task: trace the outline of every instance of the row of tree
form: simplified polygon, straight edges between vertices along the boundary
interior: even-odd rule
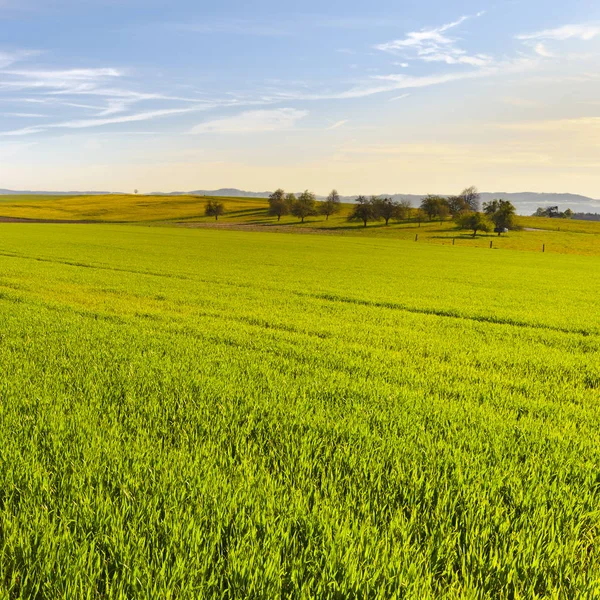
[[[297,197],[292,193],[286,194],[283,189],[278,189],[269,196],[269,215],[277,217],[278,221],[284,216],[290,214],[298,218],[303,222],[306,217],[318,215],[324,215],[328,221],[329,216],[339,213],[341,209],[341,200],[338,192],[334,189],[323,202],[318,203],[315,194],[306,190]]]
[[[412,218],[420,224],[425,219],[433,220],[437,218],[441,221],[451,216],[461,229],[472,230],[474,236],[479,232],[488,232],[493,228],[499,235],[516,227],[515,221],[516,209],[509,201],[498,199],[483,203],[483,212],[480,211],[480,195],[476,187],[472,186],[463,190],[459,195],[446,197],[433,195],[426,196],[416,210],[412,209],[410,201],[374,196],[359,196],[348,218],[349,221],[360,221],[366,227],[368,222],[384,220],[387,226],[391,220],[403,221]],[[341,199],[336,189],[332,190],[324,201],[318,202],[315,195],[307,190],[298,196],[292,193],[287,193],[282,189],[278,189],[270,195],[268,214],[277,217],[278,222],[282,216],[291,214],[303,222],[308,216],[322,215],[327,218],[341,211]],[[209,200],[206,205],[205,214],[216,219],[225,213],[223,203],[218,200]]]
[[[534,214],[532,216],[540,217],[559,218],[564,218],[568,219],[573,218],[574,214],[572,210],[568,208],[564,212],[559,211],[559,206],[551,206],[549,207],[538,207]]]
[[[499,235],[511,229],[515,229],[516,208],[508,201],[497,199],[483,203],[483,212],[480,212],[480,194],[475,186],[464,189],[460,195],[447,197],[428,195],[423,199],[419,208],[413,211],[409,201],[395,201],[389,198],[385,198],[358,196],[356,204],[348,220],[362,221],[365,227],[369,221],[384,219],[387,225],[390,219],[406,220],[412,214],[419,225],[426,217],[431,221],[438,217],[441,221],[451,216],[461,229],[472,230],[474,237],[478,231],[487,232],[493,228]]]

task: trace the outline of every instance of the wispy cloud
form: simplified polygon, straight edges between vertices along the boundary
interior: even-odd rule
[[[547,29],[536,32],[517,35],[516,38],[520,40],[551,40],[562,41],[572,39],[577,39],[585,41],[592,40],[600,34],[600,24],[596,23],[578,24],[566,25],[552,29]]]
[[[0,69],[6,68],[18,62],[26,59],[33,56],[39,55],[41,53],[38,51],[26,50],[17,50],[19,51],[8,52],[0,51]]]
[[[0,136],[25,136],[40,133],[52,129],[78,129],[93,128],[107,125],[127,123],[153,120],[162,117],[193,112],[204,109],[204,107],[199,108],[168,109],[149,111],[105,119],[88,119],[74,120],[24,128],[5,132],[0,132]]]
[[[551,51],[547,49],[546,45],[543,42],[539,42],[534,45],[534,49],[537,55],[546,58],[554,58],[555,56]]]
[[[7,112],[3,113],[0,113],[0,116],[8,117],[23,118],[42,118],[47,117],[47,115],[36,113],[13,112]]]
[[[348,120],[341,120],[334,123],[327,128],[327,130],[334,130],[339,128],[343,126],[349,122]]]
[[[282,109],[247,111],[234,116],[207,121],[196,126],[189,132],[195,134],[218,133],[216,134],[241,133],[255,133],[288,130],[293,128],[297,122],[308,115],[308,111],[289,108],[280,108]]]
[[[451,65],[456,65],[460,64],[474,66],[485,66],[492,63],[492,57],[481,53],[471,54],[457,46],[458,39],[448,36],[447,32],[460,26],[467,20],[481,16],[486,13],[481,12],[473,16],[462,16],[456,20],[438,27],[407,33],[406,37],[377,45],[376,49],[387,52],[405,54],[410,53],[420,60],[427,62],[441,62]]]
[[[409,97],[410,95],[409,93],[406,93],[390,98],[389,101],[397,101]]]

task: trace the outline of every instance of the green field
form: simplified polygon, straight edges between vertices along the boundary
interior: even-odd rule
[[[451,220],[417,223],[411,219],[398,223],[392,221],[388,227],[382,222],[373,222],[365,229],[361,223],[348,222],[347,217],[353,208],[348,204],[342,205],[342,211],[328,220],[321,216],[307,218],[305,224],[290,216],[283,217],[280,222],[267,214],[268,199],[254,198],[219,198],[224,203],[226,214],[216,223],[213,218],[203,216],[208,198],[195,196],[99,195],[89,196],[0,196],[0,217],[67,221],[71,220],[201,228],[227,228],[284,233],[305,233],[349,236],[358,238],[375,237],[414,241],[417,235],[420,243],[488,248],[491,242],[494,248],[538,252],[591,255],[600,256],[600,222],[530,217],[518,217],[518,224],[525,228],[499,237],[494,233],[480,234],[474,239],[469,231],[459,231]]]
[[[1,224],[0,239],[0,598],[411,598],[598,598],[600,589],[600,257],[481,249],[354,235],[305,235],[117,225]]]

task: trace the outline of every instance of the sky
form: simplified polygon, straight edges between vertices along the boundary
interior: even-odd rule
[[[600,198],[600,2],[587,0],[420,0],[343,0],[290,2],[270,0],[206,2],[202,0],[0,0],[0,188],[34,190],[181,191],[230,187],[256,191],[309,189],[321,195],[336,187],[342,194],[377,193],[455,193],[472,184],[485,191],[573,192]]]

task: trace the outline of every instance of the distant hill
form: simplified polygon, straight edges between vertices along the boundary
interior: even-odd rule
[[[600,212],[600,200],[580,195],[567,193],[544,193],[524,192],[518,193],[496,192],[481,192],[481,198],[482,202],[498,198],[509,200],[515,205],[519,214],[532,214],[540,206],[544,207],[558,205],[562,211],[569,207],[575,212]],[[214,196],[260,198],[267,198],[271,192],[249,192],[244,190],[224,188],[217,190],[197,190],[189,192],[159,193],[158,195],[182,195],[187,194],[203,196]],[[395,193],[391,194],[387,193],[378,195],[391,197],[396,200],[405,199],[409,200],[413,206],[418,206],[425,195]],[[342,202],[354,202],[358,195],[342,196]],[[318,196],[320,200],[324,196]]]
[[[16,190],[0,189],[0,195],[25,195],[48,196],[79,196],[102,195],[111,195],[115,192],[97,191],[69,191],[65,192],[57,191],[42,191],[20,190]]]
[[[182,192],[153,192],[147,195],[166,196],[192,195],[201,196],[210,196],[250,198],[266,198],[272,193],[268,191],[264,192],[250,192],[232,188],[224,188],[216,190],[198,190]]]
[[[569,208],[576,213],[600,213],[600,200],[580,195],[567,193],[544,193],[524,192],[518,193],[496,192],[481,192],[482,202],[497,198],[509,200],[515,205],[519,214],[528,215],[533,213],[539,207],[558,206],[561,211]],[[233,188],[222,188],[215,190],[198,190],[183,192],[155,192],[147,195],[164,196],[182,196],[186,195],[203,196],[216,196],[242,198],[265,198],[270,195],[270,191],[258,192],[246,191]],[[0,195],[42,195],[65,196],[87,196],[112,194],[115,192],[79,191],[58,192],[54,191],[16,191],[4,189],[0,189]],[[391,197],[396,200],[405,199],[409,200],[413,206],[418,206],[425,195],[420,195],[396,193],[390,194],[379,194],[378,195]],[[358,196],[342,196],[342,202],[353,202]],[[324,196],[318,196],[320,200]]]

